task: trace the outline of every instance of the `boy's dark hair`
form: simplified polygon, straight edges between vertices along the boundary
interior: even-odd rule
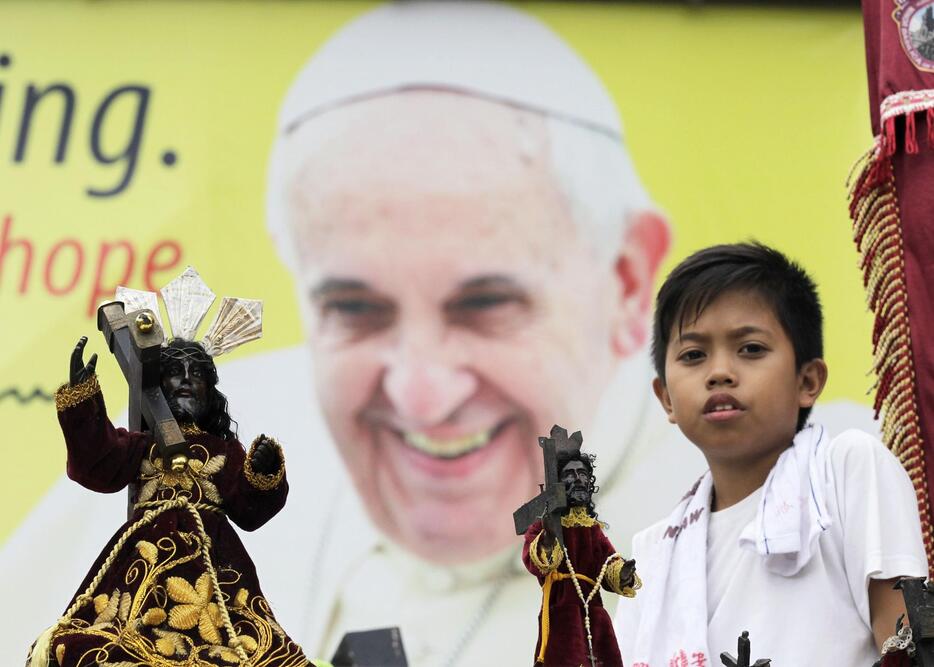
[[[791,341],[795,355],[796,371],[805,363],[823,356],[822,311],[815,284],[803,269],[780,252],[762,244],[753,242],[714,246],[698,251],[683,261],[669,274],[658,293],[654,317],[652,355],[657,376],[665,383],[665,362],[668,344],[675,325],[680,332],[686,322],[694,321],[717,298],[728,291],[747,290],[756,293],[770,305],[776,318]],[[797,430],[803,429],[811,408],[801,408],[798,415]]]

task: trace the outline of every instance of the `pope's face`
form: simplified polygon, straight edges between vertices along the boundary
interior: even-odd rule
[[[357,104],[308,123],[314,148],[290,186],[290,214],[300,258],[298,282],[321,407],[358,491],[375,523],[392,539],[425,558],[445,563],[473,559],[516,543],[511,512],[537,494],[544,470],[536,436],[549,433],[553,423],[585,428],[621,354],[613,339],[628,298],[613,259],[601,259],[570,216],[550,169],[541,121],[502,106],[448,94],[410,93]]]

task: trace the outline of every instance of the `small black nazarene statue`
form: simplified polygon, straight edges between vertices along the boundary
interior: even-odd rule
[[[594,667],[617,667],[623,664],[610,617],[603,606],[600,594],[601,588],[626,597],[633,597],[642,584],[635,571],[635,561],[625,559],[618,554],[603,531],[604,525],[598,521],[592,497],[598,489],[593,473],[595,456],[580,452],[582,437],[578,431],[569,437],[565,429],[555,425],[549,438],[540,438],[545,460],[546,480],[541,495],[514,513],[518,533],[524,532],[523,563],[537,577],[543,592],[534,662],[544,666],[587,665]],[[536,514],[540,517],[528,523]]]
[[[894,635],[883,643],[881,658],[873,667],[934,667],[934,585],[923,578],[907,577],[899,580],[895,587],[902,590],[908,618],[903,617],[898,620]]]
[[[105,335],[122,336],[119,349],[108,339],[131,385],[131,423],[140,421],[139,408],[153,421],[145,431],[116,428],[110,422],[95,371],[97,355],[82,361],[86,338],[81,338],[71,354],[69,382],[56,391],[56,406],[67,449],[67,475],[93,492],[115,492],[130,486],[131,515],[102,551],[60,619],[33,645],[30,667],[99,667],[206,665],[301,667],[309,662],[276,621],[261,590],[253,563],[229,521],[248,531],[262,526],[284,506],[288,489],[281,446],[261,434],[247,452],[234,433],[225,398],[217,389],[218,378],[213,356],[260,335],[262,302],[226,298],[202,343],[192,339],[214,296],[191,267],[162,291],[176,338],[163,345],[155,294],[123,289],[115,314],[110,303],[110,320],[100,322]],[[142,337],[129,339],[126,329],[134,324],[149,335],[158,331],[159,341],[149,349]],[[151,351],[146,365],[140,365],[141,352]]]

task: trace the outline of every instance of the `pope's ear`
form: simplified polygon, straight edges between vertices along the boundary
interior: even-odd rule
[[[655,277],[671,243],[671,233],[667,220],[659,213],[650,209],[633,213],[626,227],[614,265],[614,273],[618,289],[617,316],[614,321],[613,340],[613,349],[620,356],[629,356],[644,345],[648,335],[648,325],[654,294]]]

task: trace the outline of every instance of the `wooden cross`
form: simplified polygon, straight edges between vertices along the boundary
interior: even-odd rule
[[[771,663],[771,659],[760,659],[751,664],[751,644],[748,631],[743,631],[741,635],[738,639],[738,657],[734,658],[730,653],[726,652],[720,653],[721,663],[727,667],[770,667]]]
[[[131,431],[151,431],[166,470],[171,469],[178,457],[187,457],[188,449],[187,443],[169,407],[161,388],[160,358],[163,332],[152,310],[146,309],[125,313],[123,302],[115,301],[102,305],[98,310],[98,328],[103,334],[109,348],[116,358],[127,381],[129,390],[128,426]]]
[[[513,513],[516,535],[522,535],[537,519],[542,519],[544,525],[556,538],[560,544],[564,546],[563,530],[559,519],[567,507],[565,484],[559,478],[559,472],[557,468],[557,455],[559,451],[579,450],[582,440],[580,432],[576,432],[569,437],[566,429],[554,424],[551,430],[550,438],[539,437],[538,442],[543,451],[543,459],[545,483],[539,485],[541,493]]]

